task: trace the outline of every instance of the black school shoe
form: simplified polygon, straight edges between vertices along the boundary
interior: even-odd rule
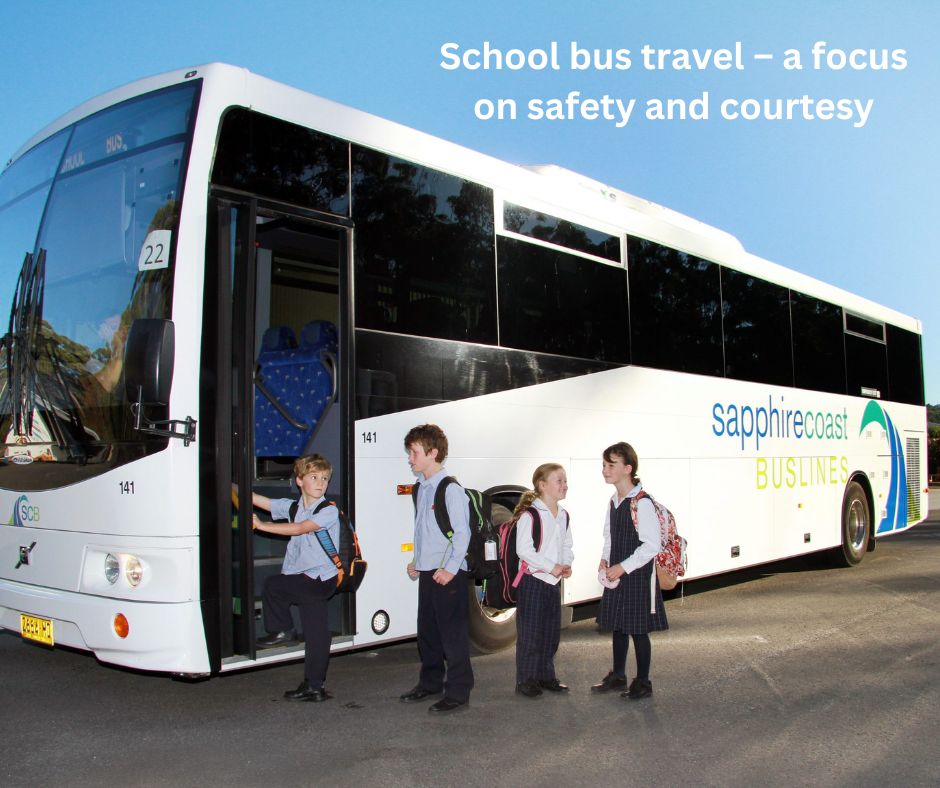
[[[628,698],[632,700],[636,700],[649,697],[653,694],[652,684],[650,680],[635,678],[631,683],[628,690],[621,693],[621,698]]]
[[[610,671],[598,684],[592,685],[591,692],[604,693],[616,690],[625,690],[627,686],[626,676],[619,676]]]
[[[282,632],[273,633],[257,639],[256,644],[259,648],[264,648],[290,644],[298,642],[298,638],[297,633],[293,630],[280,631]]]
[[[428,697],[440,695],[442,694],[442,690],[432,691],[425,689],[419,685],[416,685],[413,689],[399,697],[399,700],[404,703],[412,703],[420,701]]]
[[[569,687],[561,682],[556,678],[549,680],[540,680],[537,685],[544,690],[555,693],[564,693],[569,691]]]
[[[518,682],[515,689],[516,693],[528,698],[536,698],[542,695],[542,690],[537,682],[534,681]]]
[[[443,713],[456,711],[467,707],[470,701],[459,701],[445,697],[428,707],[428,711],[432,713]]]
[[[284,692],[284,698],[289,701],[320,702],[327,700],[333,697],[324,687],[315,688],[311,688],[306,678],[296,690]]]

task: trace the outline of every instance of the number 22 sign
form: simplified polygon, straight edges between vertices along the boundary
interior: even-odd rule
[[[152,230],[147,236],[141,249],[138,261],[138,270],[143,271],[167,268],[169,252],[172,235],[172,230]]]

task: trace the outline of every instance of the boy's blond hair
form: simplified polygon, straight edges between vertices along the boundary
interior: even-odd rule
[[[299,457],[294,461],[293,469],[295,478],[301,478],[312,471],[324,471],[332,474],[332,466],[329,460],[319,454],[312,454]]]

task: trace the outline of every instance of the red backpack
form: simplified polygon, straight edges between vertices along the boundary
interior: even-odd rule
[[[652,502],[660,524],[660,539],[662,547],[655,560],[657,577],[662,590],[671,590],[677,585],[679,577],[685,576],[687,565],[687,540],[678,534],[674,517],[670,511],[642,489],[630,502],[631,520],[638,531],[637,506],[640,499],[646,497]]]
[[[542,526],[540,512],[532,505],[498,526],[498,561],[499,569],[494,576],[484,580],[485,604],[489,607],[500,610],[516,606],[517,602],[517,588],[525,571],[525,562],[520,562],[516,547],[517,520],[528,511],[533,517],[532,535],[533,543],[536,551],[540,549],[542,537]],[[565,526],[570,528],[570,513]]]

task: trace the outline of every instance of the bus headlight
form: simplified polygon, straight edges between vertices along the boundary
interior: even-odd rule
[[[117,557],[109,553],[105,559],[105,576],[109,584],[113,585],[118,579],[120,572],[120,563]]]
[[[128,555],[125,559],[125,564],[124,571],[127,582],[133,587],[139,586],[143,576],[143,567],[140,561],[136,556]]]
[[[130,586],[136,588],[143,581],[144,565],[138,557],[128,554],[115,555],[109,552],[105,558],[105,578],[109,584],[114,585],[120,577],[122,570],[126,581]]]

